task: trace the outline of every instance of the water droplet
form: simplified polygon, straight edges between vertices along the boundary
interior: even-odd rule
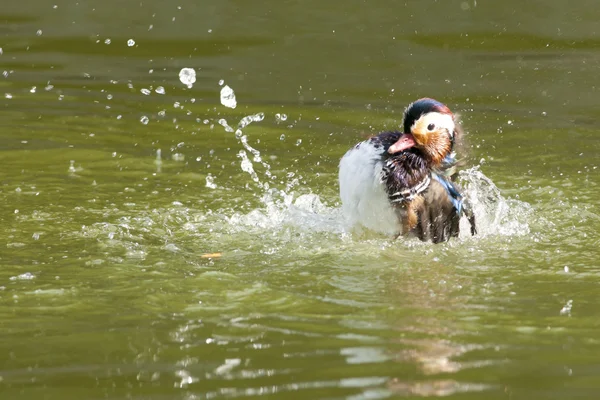
[[[127,44],[130,48],[131,47],[135,45],[135,41],[133,39],[129,39],[127,42]]]
[[[13,95],[9,93],[5,93],[5,98],[10,99],[14,98],[13,97]]]
[[[214,178],[213,176],[209,174],[206,178],[206,187],[213,189],[216,189],[217,187],[217,186],[214,182]]]
[[[143,116],[140,118],[140,122],[145,125],[147,125],[149,121],[149,118],[147,116]]]
[[[188,88],[192,88],[192,86],[196,81],[196,73],[194,69],[190,68],[182,68],[179,73],[179,78],[182,83],[188,86]]]
[[[165,90],[164,87],[160,86],[158,86],[155,90],[156,93],[161,94],[165,94]]]
[[[573,300],[568,300],[566,304],[560,311],[560,315],[568,315],[570,316],[573,304]]]
[[[107,40],[106,38],[104,42],[107,46],[108,45],[111,43],[111,39],[110,38],[107,38]]]
[[[220,95],[221,104],[229,108],[236,108],[237,104],[237,103],[234,91],[228,85],[224,85],[221,90]]]
[[[259,122],[264,120],[264,114],[265,113],[261,112],[256,114],[243,117],[238,124],[238,129],[242,129],[250,124],[250,123],[255,122]]]
[[[174,153],[172,156],[173,161],[176,161],[181,162],[185,160],[185,155],[180,153]]]
[[[296,142],[296,146],[300,146],[301,142],[302,144],[302,139],[298,139]]]
[[[36,33],[37,36],[41,36],[42,35],[42,31],[40,28]]]
[[[146,95],[150,95],[151,93],[152,92],[148,89],[144,88],[140,90],[142,94]]]
[[[34,86],[30,89],[30,93],[36,93],[36,86]]]
[[[218,123],[225,128],[225,131],[230,132],[234,132],[233,128],[230,127],[225,119],[222,118],[218,120]]]
[[[275,115],[276,121],[279,122],[286,121],[288,117],[287,116],[286,114],[282,114],[278,113],[276,114]]]
[[[285,139],[285,134],[281,134],[280,139],[282,141],[286,140]]]
[[[220,87],[221,86],[224,84],[224,80],[222,78],[221,81],[220,79],[218,83]]]
[[[107,97],[108,100],[110,100],[114,97],[113,96],[112,94],[108,94]]]

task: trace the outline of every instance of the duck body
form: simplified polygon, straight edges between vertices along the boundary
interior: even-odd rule
[[[432,99],[422,99],[410,105],[405,112],[403,124],[404,131],[384,132],[356,145],[341,158],[339,169],[339,182],[343,213],[351,226],[359,226],[391,236],[415,236],[424,241],[442,242],[459,235],[459,219],[466,210],[460,190],[451,180],[456,168],[456,161],[453,149],[459,131],[452,114],[446,106]],[[474,217],[468,213],[472,234],[476,232]]]

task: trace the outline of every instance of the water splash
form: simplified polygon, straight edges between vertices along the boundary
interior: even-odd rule
[[[284,226],[291,227],[302,231],[327,232],[343,235],[350,233],[344,221],[341,209],[326,204],[318,194],[296,194],[293,190],[299,182],[294,173],[288,173],[284,190],[262,184],[262,177],[254,170],[246,152],[242,150],[238,155],[242,160],[241,167],[251,178],[263,192],[260,198],[263,207],[253,210],[246,214],[235,213],[226,220],[237,229],[277,229]],[[476,214],[478,233],[473,240],[480,240],[490,236],[518,236],[530,234],[531,229],[529,223],[533,210],[528,203],[503,197],[496,185],[476,167],[460,172],[460,179],[465,191],[465,196]],[[470,239],[470,225],[464,216],[461,222],[461,240]],[[298,190],[303,191],[309,188],[298,186]]]
[[[459,181],[464,190],[466,200],[471,206],[476,218],[478,237],[485,237],[491,235],[511,236],[516,235],[525,235],[530,233],[530,227],[528,222],[533,212],[532,207],[527,203],[513,199],[505,199],[496,185],[476,166],[459,172]],[[464,217],[461,224],[461,237],[466,237],[469,230],[467,222]]]
[[[181,203],[176,206],[164,207],[132,217],[128,214],[117,223],[98,224],[81,231],[84,236],[100,236],[107,247],[122,246],[125,250],[125,257],[129,259],[143,259],[152,248],[137,239],[146,238],[148,243],[158,240],[164,240],[165,232],[179,232],[188,240],[199,240],[206,251],[212,252],[243,248],[247,251],[268,254],[315,254],[319,249],[325,254],[337,253],[350,259],[359,251],[381,256],[382,250],[391,249],[402,252],[415,247],[421,252],[424,246],[433,251],[438,247],[412,240],[396,240],[374,234],[353,236],[346,226],[339,204],[339,196],[326,194],[336,185],[334,177],[324,193],[314,193],[316,189],[304,180],[300,173],[289,166],[278,172],[278,179],[272,174],[270,165],[260,148],[244,131],[249,125],[264,122],[265,114],[261,112],[243,116],[237,124],[228,122],[224,117],[217,122],[233,141],[238,141],[237,157],[239,169],[247,179],[242,183],[251,194],[250,199],[237,199],[233,202],[226,201],[224,208],[213,206],[209,209],[188,208]],[[461,222],[461,240],[486,243],[486,237],[527,235],[531,229],[528,222],[533,208],[527,203],[503,197],[499,188],[477,167],[460,172],[460,183],[477,219],[478,234],[472,239],[466,217]],[[226,178],[216,184],[214,175],[206,174],[203,195],[216,200],[236,189]],[[161,173],[162,161],[161,149],[157,149],[155,163],[157,172]],[[284,121],[288,116],[278,115],[276,121]],[[168,242],[163,249],[169,249],[176,244]],[[300,140],[295,140],[296,146],[303,144]],[[395,252],[391,257],[399,256]]]
[[[217,187],[217,186],[214,182],[214,178],[213,176],[209,174],[210,175],[206,176],[206,182],[205,186],[208,188],[212,189],[216,189]]]
[[[344,221],[339,209],[325,204],[317,194],[302,194],[297,196],[293,193],[288,194],[284,191],[276,189],[269,189],[261,196],[261,201],[264,207],[255,209],[247,213],[234,212],[231,216],[225,218],[234,231],[249,231],[257,233],[264,230],[275,231],[286,228],[296,229],[305,232],[321,233],[325,232],[340,235],[344,234]]]
[[[243,133],[243,129],[252,123],[264,121],[264,113],[259,113],[242,117],[234,134],[244,148],[236,154],[240,160],[240,167],[256,185],[258,197],[262,206],[245,214],[236,212],[226,218],[230,226],[237,231],[244,229],[276,230],[285,227],[292,227],[301,231],[328,232],[343,235],[348,234],[341,212],[337,207],[327,206],[318,194],[294,193],[295,189],[301,192],[312,192],[311,188],[302,187],[296,172],[286,171],[287,181],[276,184],[272,180],[271,167],[262,157],[260,151],[249,144],[247,136]],[[528,221],[533,211],[531,206],[524,202],[503,197],[497,186],[477,166],[460,172],[460,183],[464,187],[465,197],[472,207],[477,219],[478,233],[475,240],[495,235],[508,236],[530,234],[530,227]],[[468,222],[465,216],[461,222],[461,240],[471,238]],[[220,124],[229,132],[233,129],[224,120],[219,120]],[[254,163],[260,163],[263,172],[256,170]]]
[[[156,171],[157,173],[161,173],[162,171],[162,153],[161,149],[157,149],[156,152],[156,157],[154,162],[156,166]]]
[[[264,120],[264,113],[261,112],[256,114],[246,116],[241,119],[238,125],[238,129],[240,129],[240,130],[244,128],[253,122],[259,122]]]

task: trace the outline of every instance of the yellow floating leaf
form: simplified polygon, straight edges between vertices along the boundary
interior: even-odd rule
[[[216,253],[206,253],[201,255],[201,258],[218,258],[222,256],[222,253],[218,252]]]

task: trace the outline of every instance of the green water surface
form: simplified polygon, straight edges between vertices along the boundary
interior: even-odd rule
[[[0,399],[212,399],[216,398],[357,399],[440,397],[463,399],[600,399],[599,128],[600,9],[595,1],[312,1],[100,1],[32,0],[0,4],[0,318]],[[369,135],[399,126],[405,105],[422,96],[436,97],[461,116],[470,143],[463,183],[476,205],[481,234],[439,245],[347,233],[339,209],[336,165],[346,150]],[[224,84],[235,90],[237,108],[223,107],[219,96]],[[178,80],[181,68],[195,68],[197,80],[190,89]],[[255,120],[236,132],[239,122],[249,115]]]

